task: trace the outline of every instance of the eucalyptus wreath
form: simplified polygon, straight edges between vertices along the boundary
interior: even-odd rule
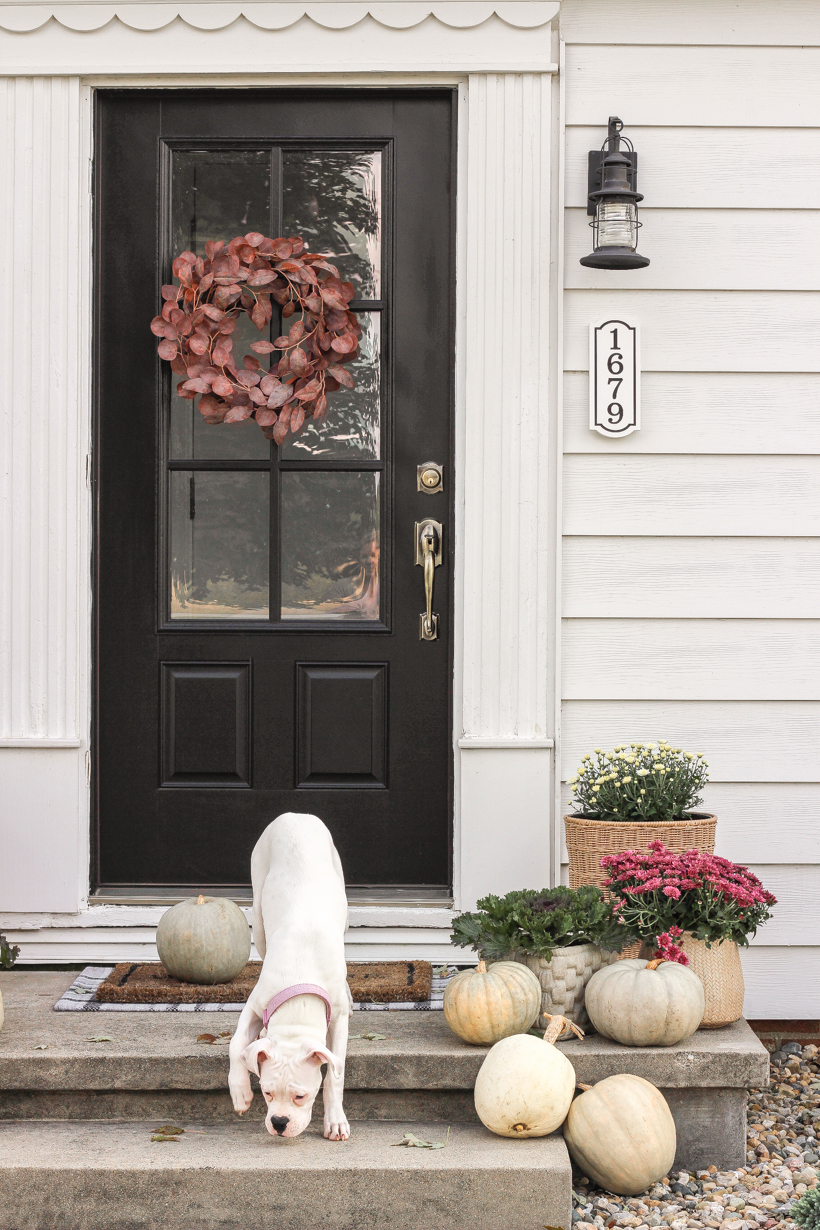
[[[477,901],[478,911],[462,913],[454,919],[451,941],[455,946],[473,948],[483,960],[502,960],[516,953],[551,959],[554,948],[594,943],[614,951],[620,949],[629,937],[603,893],[596,886],[585,886],[572,890],[564,886],[541,890],[515,890],[501,897],[491,895]]]
[[[158,353],[183,380],[176,387],[180,398],[199,401],[199,411],[209,424],[240,422],[253,416],[267,437],[281,444],[289,432],[298,432],[307,416],[320,420],[327,408],[327,395],[343,386],[354,388],[354,380],[344,365],[357,357],[361,330],[355,313],[348,308],[354,296],[353,284],[340,280],[338,269],[322,255],[308,252],[301,236],[269,238],[255,231],[229,241],[208,241],[204,257],[185,250],[173,261],[173,273],[179,284],[162,285],[163,309],[151,322],[151,331],[159,338]],[[254,354],[239,357],[233,353],[233,335],[241,314],[246,314],[260,332],[272,322],[274,300],[281,308],[282,321],[299,316],[275,341],[261,340],[249,344]],[[266,356],[281,352],[276,364],[266,371],[257,355]]]

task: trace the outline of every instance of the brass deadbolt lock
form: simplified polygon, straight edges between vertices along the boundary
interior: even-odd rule
[[[427,494],[435,494],[443,490],[443,466],[434,462],[421,463],[417,468],[417,490]]]

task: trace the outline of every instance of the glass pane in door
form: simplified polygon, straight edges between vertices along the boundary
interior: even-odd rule
[[[358,458],[376,461],[380,456],[380,434],[381,424],[380,391],[381,358],[380,347],[380,313],[359,311],[357,315],[362,332],[358,357],[346,366],[355,382],[353,390],[342,387],[328,395],[327,411],[319,423],[307,418],[297,436],[289,435],[282,446],[282,456],[287,459],[341,459]]]
[[[174,459],[212,459],[235,460],[266,459],[270,458],[270,443],[253,418],[237,423],[208,424],[199,412],[199,397],[195,402],[179,397],[176,392],[177,385],[184,377],[172,373],[172,382],[169,456]],[[244,312],[239,318],[233,335],[234,353],[240,361],[244,355],[253,355],[249,344],[262,338],[267,339],[267,334],[259,332]]]
[[[172,150],[172,209],[171,232],[173,257],[187,249],[204,256],[204,245],[209,240],[228,240],[253,230],[270,235],[270,150],[205,150]]]
[[[339,270],[342,279],[352,282],[359,299],[379,299],[381,295],[381,186],[382,156],[380,151],[314,149],[286,151],[283,156],[283,234],[303,236],[311,251],[327,254]]]
[[[379,473],[295,472],[281,474],[281,619],[361,620],[379,620],[380,564]]]
[[[265,472],[225,472],[178,470],[170,472],[170,561],[171,619],[268,619],[269,610],[269,474]]]

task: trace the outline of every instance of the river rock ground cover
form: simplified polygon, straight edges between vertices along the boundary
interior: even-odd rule
[[[802,1193],[817,1186],[820,1169],[820,1145],[816,1133],[820,1125],[820,1054],[817,1047],[788,1042],[772,1055],[770,1084],[768,1088],[748,1091],[748,1131],[746,1167],[721,1173],[715,1166],[694,1173],[672,1172],[640,1197],[618,1197],[599,1189],[578,1173],[574,1176],[572,1230],[601,1230],[606,1227],[628,1227],[640,1230],[669,1227],[673,1230],[768,1230],[792,1227],[791,1209]]]

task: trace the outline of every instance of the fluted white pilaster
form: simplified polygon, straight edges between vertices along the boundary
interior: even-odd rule
[[[77,565],[86,535],[80,504],[85,462],[84,417],[82,402],[83,369],[80,361],[83,297],[81,193],[88,190],[87,169],[83,180],[79,78],[20,77],[0,79],[0,131],[3,135],[2,219],[3,273],[0,283],[0,388],[0,502],[0,742],[69,743],[80,738],[78,617],[84,625],[88,583]]]
[[[462,162],[463,232],[459,304],[464,316],[458,352],[464,403],[459,421],[461,514],[458,535],[460,638],[456,640],[461,686],[461,736],[458,741],[458,777],[456,905],[468,909],[486,892],[502,893],[529,884],[548,885],[555,872],[551,865],[550,806],[552,763],[549,683],[552,636],[550,563],[555,499],[550,480],[551,124],[552,75],[545,73],[478,73],[469,77],[466,99],[466,153]]]
[[[548,576],[550,516],[548,425],[550,260],[550,74],[479,74],[469,78],[467,173],[465,332],[466,421],[464,430],[463,617],[463,731],[466,736],[537,739],[548,736],[547,659],[550,622]]]

